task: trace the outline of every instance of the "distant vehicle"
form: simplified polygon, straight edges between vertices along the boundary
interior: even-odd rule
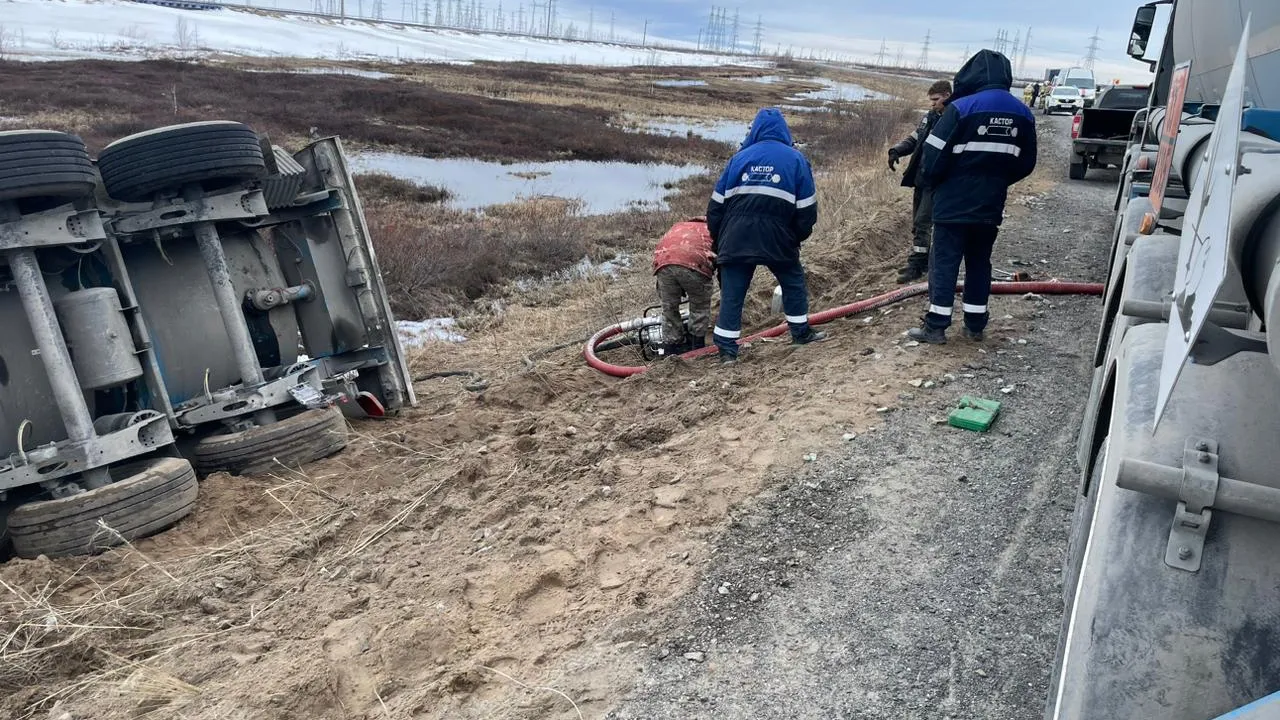
[[[1060,86],[1054,88],[1045,99],[1042,112],[1047,115],[1063,111],[1070,113],[1074,113],[1083,107],[1083,99],[1078,89],[1068,86]]]
[[[1054,81],[1062,72],[1061,68],[1050,68],[1045,71],[1044,79],[1046,83],[1052,84]]]
[[[1067,70],[1060,78],[1060,82],[1056,83],[1058,87],[1072,87],[1077,89],[1085,107],[1091,107],[1094,103],[1096,97],[1097,85],[1092,71],[1084,68],[1076,67]]]
[[[1089,168],[1101,168],[1122,164],[1129,144],[1129,134],[1138,110],[1147,107],[1150,91],[1150,85],[1117,85],[1106,87],[1098,96],[1096,106],[1083,109],[1074,117],[1071,130],[1073,155],[1069,167],[1069,178],[1083,180]]]

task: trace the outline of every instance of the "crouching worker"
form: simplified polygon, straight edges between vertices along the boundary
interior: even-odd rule
[[[674,225],[658,243],[653,260],[653,267],[658,295],[662,306],[663,355],[673,355],[705,347],[706,335],[710,327],[710,310],[715,257],[712,251],[712,241],[705,218],[694,218]],[[683,297],[688,297],[691,339],[686,337],[686,329],[680,310]]]
[[[722,363],[737,362],[743,305],[757,265],[767,266],[782,288],[784,310],[794,344],[805,344],[825,339],[827,334],[811,329],[808,319],[808,299],[800,253],[801,243],[809,237],[817,219],[816,189],[808,160],[794,147],[790,131],[779,109],[763,108],[758,113],[740,150],[731,158],[717,183],[708,208],[707,219],[720,272],[721,302],[713,337]]]

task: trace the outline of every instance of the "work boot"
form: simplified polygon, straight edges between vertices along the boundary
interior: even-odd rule
[[[913,328],[908,331],[908,336],[913,340],[924,343],[939,345],[946,343],[945,330],[931,328],[926,325],[917,328]]]
[[[964,333],[966,338],[974,342],[984,342],[984,332],[981,330],[972,330],[965,327]]]
[[[924,278],[926,274],[925,269],[913,265],[910,265],[900,270],[897,279],[898,284],[904,284],[911,283]]]
[[[738,360],[737,354],[729,353],[721,350],[719,356],[719,364],[724,365],[732,365],[737,364]]]
[[[829,338],[828,333],[808,328],[805,334],[798,337],[793,336],[792,345],[804,345],[812,343],[821,342]]]

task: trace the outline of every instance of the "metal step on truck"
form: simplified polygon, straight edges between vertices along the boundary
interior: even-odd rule
[[[323,139],[291,154],[238,122],[203,122],[157,129],[117,140],[92,159],[80,138],[50,130],[0,132],[0,499],[0,553],[28,557],[87,553],[161,530],[191,513],[198,495],[197,474],[286,472],[345,447],[348,416],[383,416],[416,401],[355,186],[338,139]]]
[[[1151,63],[1155,76],[1148,104],[1133,120],[1117,190],[1110,273],[1094,360],[1095,369],[1079,443],[1081,478],[1064,571],[1064,619],[1045,714],[1047,720],[1145,719],[1188,720],[1280,718],[1280,366],[1280,42],[1280,3],[1273,0],[1162,0],[1139,7],[1131,32],[1130,56]]]

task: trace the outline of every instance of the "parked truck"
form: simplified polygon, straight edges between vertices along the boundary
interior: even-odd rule
[[[1150,92],[1150,85],[1115,85],[1106,88],[1099,95],[1094,107],[1085,107],[1074,115],[1071,128],[1072,152],[1069,167],[1069,177],[1076,180],[1083,179],[1089,169],[1121,165],[1130,146],[1129,138],[1134,119],[1139,109],[1146,108]]]
[[[1135,718],[1173,720],[1280,718],[1280,553],[1280,258],[1280,45],[1280,4],[1272,0],[1161,0],[1139,7],[1132,29],[1130,55],[1152,63],[1156,73],[1149,106],[1135,116],[1118,188],[1111,265],[1079,448],[1081,478],[1064,569],[1064,617],[1045,715],[1048,720]]]

